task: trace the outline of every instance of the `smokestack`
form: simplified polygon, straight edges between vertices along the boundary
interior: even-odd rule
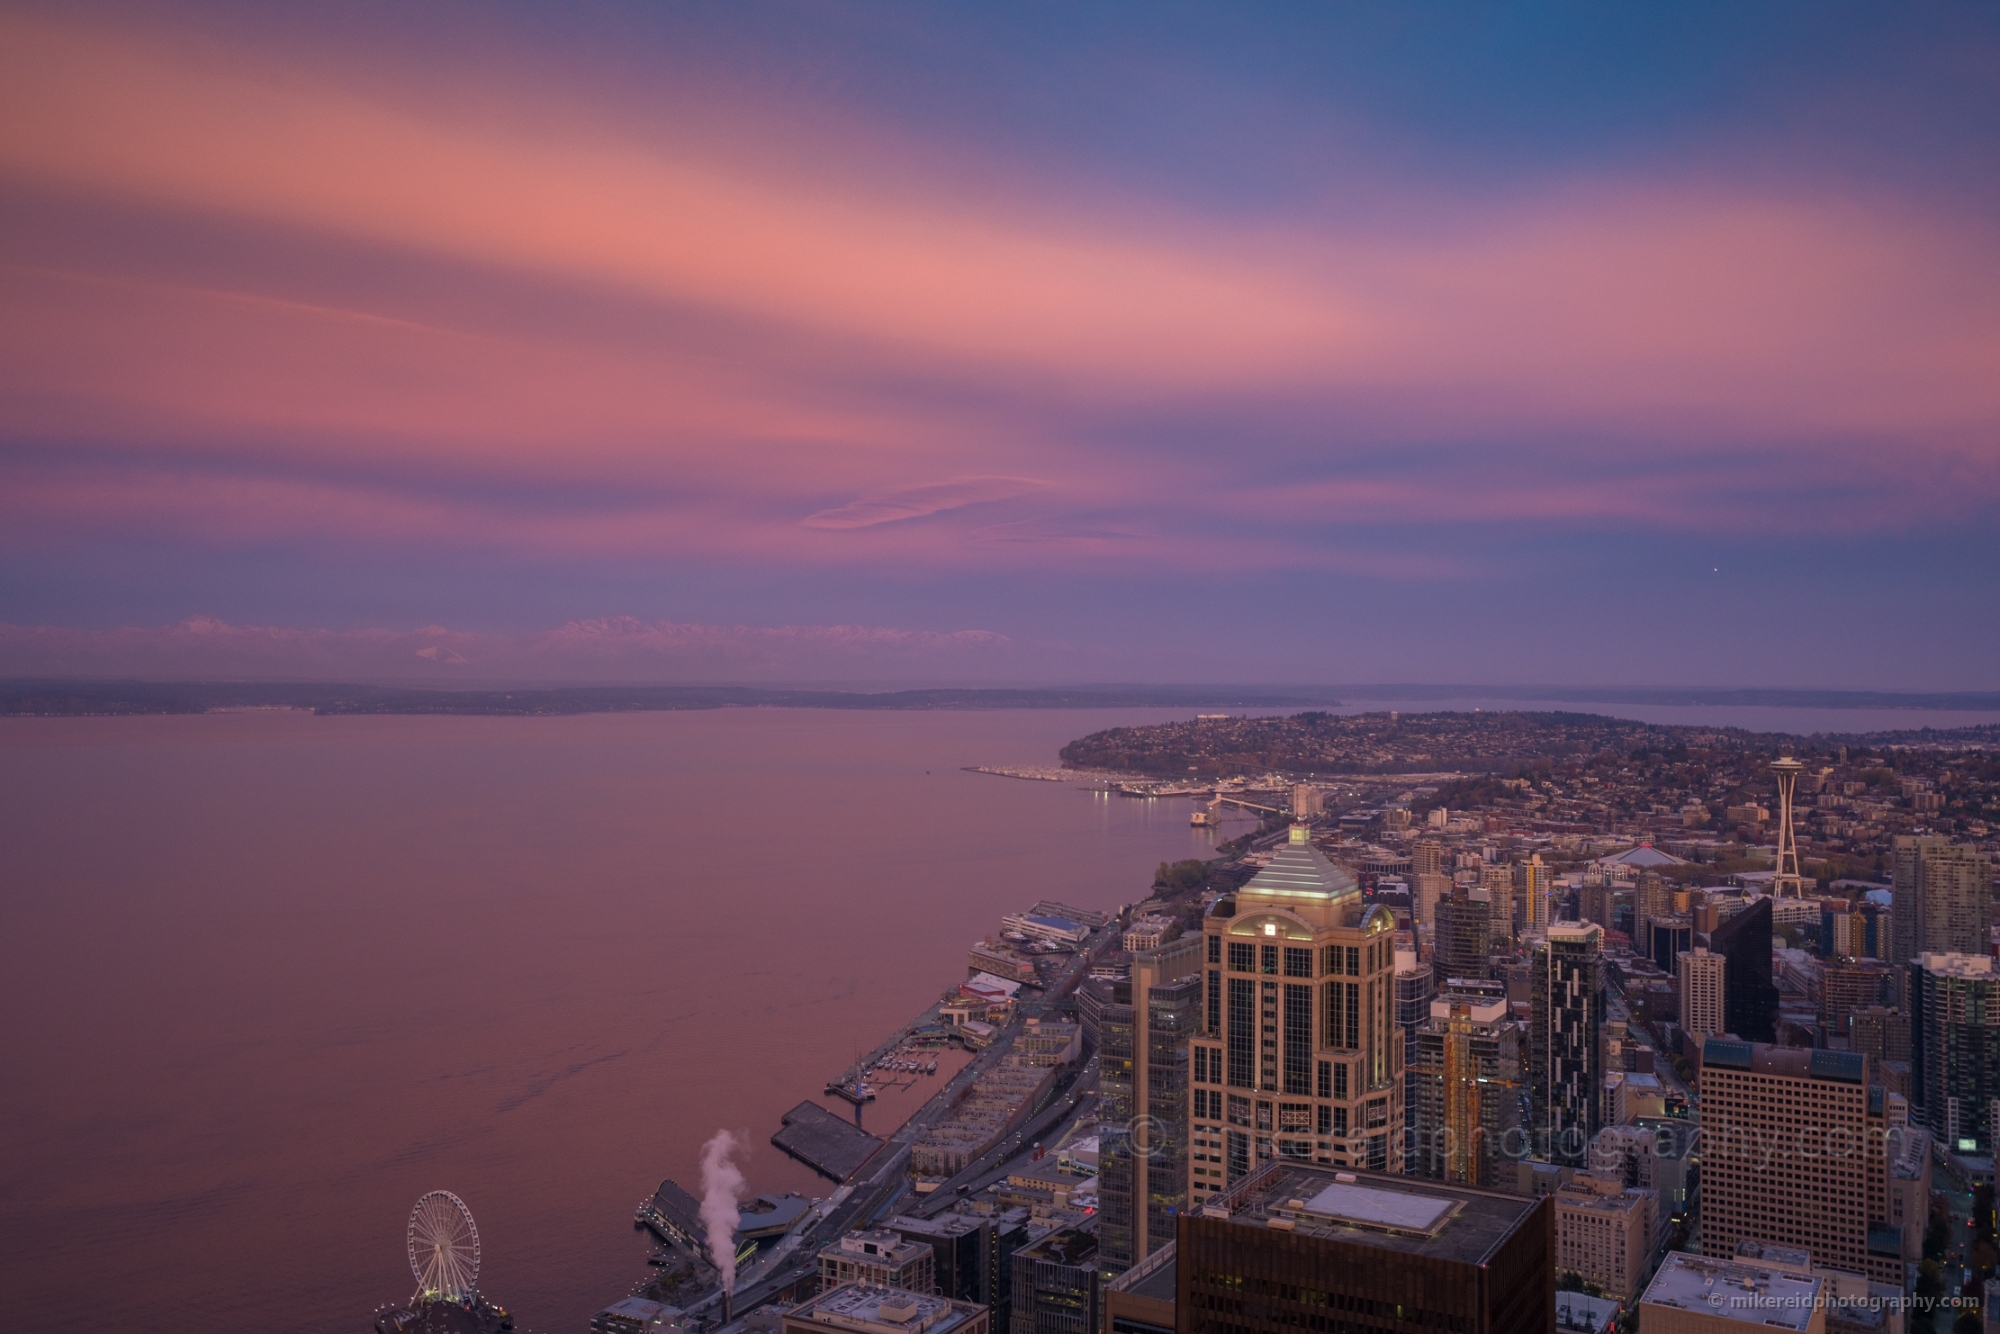
[[[720,1129],[703,1147],[701,1167],[703,1190],[700,1215],[705,1226],[711,1258],[720,1275],[726,1321],[736,1277],[736,1249],[735,1236],[740,1215],[740,1200],[745,1183],[743,1175],[731,1159],[740,1144],[731,1132]]]
[[[722,1300],[723,1325],[727,1325],[733,1321],[732,1309],[733,1307],[732,1294],[729,1289],[725,1288]]]

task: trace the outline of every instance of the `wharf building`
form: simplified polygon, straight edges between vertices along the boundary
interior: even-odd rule
[[[1430,1016],[1415,1031],[1417,1057],[1410,1076],[1417,1093],[1408,1105],[1411,1130],[1405,1160],[1412,1175],[1493,1190],[1503,1181],[1502,1167],[1528,1154],[1531,1144],[1524,1126],[1525,1073],[1520,1026],[1511,1018],[1506,1000],[1449,990],[1430,1005]]]
[[[1701,1237],[1705,1255],[1729,1258],[1743,1241],[1775,1243],[1808,1251],[1815,1265],[1898,1285],[1904,1280],[1905,1238],[1894,1220],[1891,1199],[1892,1161],[1901,1155],[1903,1102],[1871,1080],[1868,1057],[1852,1052],[1784,1048],[1709,1037],[1702,1055]]]
[[[1588,1144],[1602,1126],[1600,1087],[1603,1081],[1606,984],[1602,951],[1603,928],[1596,923],[1560,923],[1553,925],[1532,959],[1529,1082],[1537,1156],[1578,1165],[1586,1159]]]
[[[1909,1042],[1914,1070],[1913,1093],[1933,1134],[1946,1151],[1983,1158],[1994,1157],[2000,1124],[2000,977],[1993,958],[1985,954],[1923,953],[1908,968],[1911,1005]]]
[[[1356,880],[1312,845],[1305,827],[1293,826],[1289,841],[1253,879],[1212,906],[1203,924],[1203,1009],[1192,1053],[1192,1137],[1188,1204],[1191,1209],[1276,1157],[1397,1172],[1403,1169],[1404,1105],[1404,1037],[1395,1024],[1395,925],[1388,909],[1364,903]]]
[[[1186,1206],[1189,1187],[1190,1044],[1200,1021],[1202,938],[1190,935],[1132,956],[1128,979],[1108,983],[1109,997],[1099,1015],[1100,1142],[1098,1255],[1104,1277],[1111,1278],[1173,1239],[1175,1216]]]
[[[1211,1204],[1182,1218],[1177,1249],[1176,1325],[1180,1334],[1296,1334],[1300,1331],[1366,1330],[1374,1334],[1547,1334],[1554,1324],[1553,1203],[1404,1177],[1352,1172],[1282,1159],[1268,1163]]]
[[[1679,995],[1679,1021],[1682,1032],[1697,1039],[1725,1032],[1726,957],[1710,952],[1706,947],[1698,947],[1678,955],[1676,972]]]
[[[818,1252],[821,1289],[827,1290],[852,1282],[880,1288],[894,1288],[922,1294],[935,1293],[934,1253],[931,1244],[911,1240],[891,1229],[851,1232]]]
[[[985,1308],[940,1296],[850,1282],[783,1313],[779,1326],[782,1334],[990,1334],[990,1314]]]
[[[1769,1043],[1775,1040],[1775,1019],[1779,1006],[1779,993],[1773,978],[1772,943],[1773,929],[1772,900],[1764,896],[1728,918],[1710,932],[1707,945],[1710,952],[1725,957],[1725,1031],[1744,1041]]]

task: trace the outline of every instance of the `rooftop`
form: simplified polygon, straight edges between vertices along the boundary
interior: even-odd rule
[[[1276,1159],[1203,1208],[1203,1216],[1222,1215],[1246,1226],[1276,1227],[1304,1235],[1467,1263],[1479,1263],[1536,1207],[1539,1201],[1410,1178],[1344,1170]]]
[[[1641,1300],[1641,1304],[1686,1309],[1751,1325],[1805,1331],[1821,1298],[1823,1279],[1756,1262],[1708,1257],[1672,1252],[1665,1258]]]
[[[941,1334],[966,1322],[979,1309],[947,1298],[852,1282],[835,1288],[790,1312],[794,1319],[877,1334],[918,1334],[919,1330]]]
[[[1847,1083],[1866,1084],[1867,1058],[1863,1053],[1825,1049],[1785,1048],[1730,1039],[1710,1037],[1703,1043],[1702,1068],[1732,1069],[1782,1077],[1829,1080]]]
[[[902,1265],[929,1249],[925,1244],[909,1241],[896,1231],[881,1229],[855,1231],[845,1235],[820,1250],[820,1256],[843,1256],[861,1259],[874,1258],[890,1264]]]
[[[1963,978],[1989,978],[1995,976],[1993,965],[1995,961],[1991,956],[1956,953],[1924,953],[1917,957],[1916,963],[1927,972],[1935,975]]]
[[[1277,850],[1266,865],[1239,892],[1248,895],[1337,899],[1360,896],[1360,886],[1351,874],[1331,861],[1310,842],[1308,829],[1294,825],[1288,843]]]

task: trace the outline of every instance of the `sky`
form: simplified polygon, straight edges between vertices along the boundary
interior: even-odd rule
[[[339,676],[428,680],[1361,681],[1988,689],[2000,687],[2000,20],[1992,5],[1352,6],[733,4],[117,5],[0,6],[0,675]]]

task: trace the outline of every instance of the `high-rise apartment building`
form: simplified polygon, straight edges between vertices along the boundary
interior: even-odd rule
[[[1491,939],[1496,944],[1511,942],[1515,935],[1516,913],[1513,866],[1502,863],[1489,863],[1482,867],[1480,873],[1480,885],[1488,892],[1491,918]]]
[[[1440,991],[1453,979],[1484,979],[1491,976],[1491,935],[1492,919],[1490,903],[1480,901],[1470,889],[1458,888],[1437,903],[1432,958],[1433,973]]]
[[[1501,1188],[1502,1168],[1528,1153],[1531,1145],[1524,1128],[1525,1071],[1522,1035],[1504,999],[1448,990],[1430,1004],[1430,1016],[1416,1031],[1416,1059],[1411,1071],[1409,1171],[1427,1178],[1489,1189]]]
[[[1991,1156],[2000,1137],[2000,1029],[2000,973],[1989,955],[1924,953],[1911,962],[1909,971],[1911,1052],[1914,1069],[1913,1092],[1936,1140],[1949,1152]]]
[[[1726,983],[1725,979],[1726,959],[1702,946],[1678,955],[1676,973],[1679,991],[1679,1020],[1682,1031],[1699,1039],[1724,1032]]]
[[[1374,1334],[1547,1334],[1554,1326],[1552,1202],[1399,1177],[1347,1172],[1311,1164],[1276,1161],[1230,1191],[1217,1207],[1183,1217],[1176,1257],[1178,1276],[1177,1327],[1181,1334],[1297,1334],[1301,1331],[1365,1331]]]
[[[1904,1279],[1903,1243],[1890,1210],[1891,1125],[1901,1118],[1901,1101],[1870,1081],[1869,1059],[1859,1053],[1785,1048],[1712,1037],[1704,1043],[1702,1064],[1701,1235],[1704,1254],[1730,1258],[1745,1239],[1806,1249],[1815,1265],[1900,1285]]]
[[[1898,836],[1892,844],[1892,933],[1897,947],[1894,962],[1902,965],[1921,953],[1986,954],[1991,923],[1992,868],[1988,857],[1974,846],[1953,844],[1943,837]]]
[[[1128,980],[1111,983],[1112,997],[1100,1016],[1099,1080],[1102,1103],[1097,1254],[1106,1277],[1114,1276],[1173,1239],[1174,1217],[1186,1205],[1190,1143],[1188,1130],[1190,1042],[1199,1023],[1201,937],[1186,936],[1153,950],[1133,953]]]
[[[1445,856],[1442,845],[1435,840],[1425,839],[1417,842],[1412,849],[1412,874],[1447,874]]]
[[[1553,1161],[1583,1162],[1589,1142],[1601,1127],[1599,1087],[1603,1076],[1603,1038],[1606,1004],[1602,951],[1603,928],[1595,923],[1554,923],[1534,954],[1531,968],[1530,1081],[1533,1116],[1532,1131],[1539,1151]]]
[[[1725,957],[1725,1031],[1748,1042],[1773,1042],[1779,997],[1773,977],[1772,944],[1772,899],[1760,898],[1722,922],[1709,935],[1708,950]]]
[[[1516,900],[1519,904],[1523,934],[1538,935],[1544,933],[1554,917],[1553,882],[1549,869],[1542,861],[1539,853],[1533,853],[1526,862],[1516,864],[1513,869]]]
[[[1192,1147],[1189,1176],[1190,1208],[1275,1156],[1401,1172],[1404,1120],[1404,1037],[1395,1024],[1395,922],[1387,907],[1365,904],[1355,878],[1314,847],[1304,826],[1294,826],[1288,843],[1242,888],[1211,905],[1201,934],[1203,991],[1199,1033],[1192,1047]]]

